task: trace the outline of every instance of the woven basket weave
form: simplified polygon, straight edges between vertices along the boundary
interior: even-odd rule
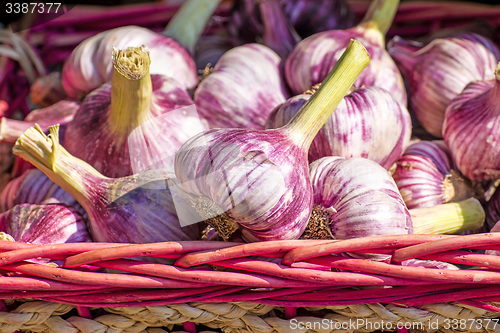
[[[192,323],[227,332],[292,332],[299,322],[308,326],[318,321],[317,328],[305,332],[334,332],[323,329],[327,321],[329,327],[356,326],[356,332],[373,332],[385,322],[384,328],[411,325],[414,332],[500,332],[500,322],[488,318],[500,318],[500,257],[484,254],[484,250],[500,250],[500,234],[485,233],[465,236],[419,235],[381,236],[339,241],[302,240],[292,241],[277,241],[245,244],[203,241],[181,243],[126,244],[87,243],[38,246],[0,240],[0,268],[3,272],[0,295],[5,301],[5,310],[18,306],[13,311],[0,313],[0,331],[65,332],[156,332],[151,328],[158,327],[168,332],[174,325]],[[453,263],[461,266],[458,270],[407,266],[400,264],[414,258]],[[391,263],[358,259],[342,255],[347,252],[354,255],[379,254],[393,254]],[[26,262],[41,257],[60,262],[59,266]],[[171,259],[174,263],[154,263],[147,261],[152,258]],[[76,312],[70,317],[65,316],[76,307]],[[19,299],[31,301],[19,305]],[[108,314],[100,314],[104,308]]]
[[[460,236],[410,235],[370,237],[353,240],[335,241],[298,240],[245,244],[200,241],[185,243],[172,242],[140,245],[93,243],[40,246],[0,240],[0,332],[56,332],[60,333],[135,332],[196,332],[200,333],[213,332],[372,332],[380,330],[406,332],[500,332],[500,257],[484,254],[485,250],[500,250],[500,233]],[[409,1],[402,3],[388,36],[418,37],[439,31],[467,26],[479,18],[491,25],[492,36],[498,41],[498,32],[500,7],[458,2],[423,2]],[[458,269],[440,269],[433,267],[414,267],[403,265],[410,258],[454,263]],[[52,58],[50,40],[37,40],[36,31],[31,34],[30,43],[39,50],[43,60],[58,62],[64,60]],[[392,262],[377,262],[348,256],[347,254],[361,256],[371,253],[392,254]],[[83,31],[68,37],[68,52],[80,40],[97,31]],[[356,14],[362,17],[370,1],[349,0]],[[149,14],[139,15],[133,19],[141,19],[148,15],[159,16],[158,4],[153,4]],[[29,261],[40,257],[52,259],[56,264],[37,264]],[[171,263],[151,263],[150,258],[170,259]],[[46,29],[60,29],[56,21]],[[70,31],[83,28],[63,26]],[[99,30],[99,24],[94,22],[92,27]]]

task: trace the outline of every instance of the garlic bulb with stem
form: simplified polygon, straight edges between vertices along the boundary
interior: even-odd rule
[[[494,78],[487,80],[480,80],[469,83],[456,97],[452,99],[446,109],[442,132],[444,140],[449,148],[457,167],[463,175],[474,181],[486,181],[500,178],[500,102],[500,62],[493,72]]]
[[[418,121],[425,130],[437,138],[442,138],[442,127],[446,108],[452,99],[462,91],[468,83],[473,81],[493,78],[493,73],[500,56],[500,52],[495,44],[486,38],[472,33],[464,33],[435,39],[425,45],[419,43],[408,41],[398,37],[393,38],[388,45],[388,51],[398,65],[407,82],[410,97],[409,106]]]
[[[355,87],[370,86],[377,86],[390,92],[396,100],[407,106],[406,90],[401,73],[391,57],[385,48],[385,36],[391,25],[399,4],[399,0],[372,0],[364,18],[356,26],[343,30],[331,30],[317,33],[299,42],[287,58],[285,64],[285,78],[291,91],[296,94],[302,93],[323,80],[334,65],[351,39],[356,39],[363,43],[369,53],[371,60],[370,66],[361,74],[354,84]]]
[[[58,141],[58,126],[51,126],[49,136],[45,135],[39,126],[27,130],[17,141],[12,152],[33,164],[78,201],[87,213],[91,235],[94,241],[101,242],[144,243],[170,241],[197,240],[201,231],[197,224],[181,227],[177,216],[170,189],[167,183],[172,176],[164,170],[150,170],[142,173],[120,178],[109,178],[104,176],[87,163],[71,155]]]
[[[388,172],[378,164],[370,160],[362,158],[346,158],[331,156],[317,160],[310,164],[310,170],[314,196],[314,207],[312,216],[307,229],[301,238],[321,238],[346,239],[371,236],[407,234],[417,233],[424,234],[436,234],[457,233],[478,228],[483,225],[485,218],[485,213],[480,202],[476,199],[470,198],[460,202],[437,205],[431,208],[407,209],[402,197],[394,181]]]
[[[82,103],[73,120],[68,126],[62,144],[73,155],[84,160],[107,177],[120,177],[137,173],[159,163],[156,167],[164,167],[173,171],[173,161],[175,152],[187,139],[208,128],[206,124],[200,120],[194,108],[193,101],[185,89],[181,88],[174,79],[161,75],[150,75],[150,58],[148,49],[143,46],[127,48],[123,50],[113,49],[113,76],[111,82],[105,84],[88,95]]]
[[[475,195],[472,183],[467,179],[457,170],[452,158],[450,150],[442,140],[435,140],[431,141],[419,141],[415,142],[408,147],[401,158],[397,161],[392,175],[408,208],[414,208],[431,207],[442,203],[462,201]]]
[[[343,0],[279,0],[278,2],[284,12],[286,20],[290,23],[300,36],[304,38],[321,31],[350,28],[356,24],[355,17],[347,1]],[[266,33],[266,29],[275,29],[277,28],[269,25],[264,25],[260,5],[266,1],[245,0],[233,1],[233,3],[228,20],[228,31],[235,42],[244,43],[248,43],[259,42]]]
[[[40,170],[35,168],[25,171],[22,175],[11,180],[0,193],[0,211],[6,211],[17,205],[26,203],[33,204],[40,204],[47,200],[57,201],[68,206],[76,208],[85,218],[86,216],[85,212],[76,199],[58,185],[53,182]]]
[[[320,88],[287,125],[272,130],[232,129],[213,129],[199,134],[186,142],[178,151],[175,158],[175,173],[179,183],[185,191],[200,198],[197,209],[207,222],[213,226],[224,239],[228,239],[238,229],[245,241],[260,241],[298,238],[302,234],[312,210],[312,191],[308,169],[307,153],[313,139],[324,123],[329,117],[357,77],[369,63],[369,54],[360,42],[353,40]]]
[[[381,88],[372,86],[354,89],[342,99],[336,110],[326,122],[314,139],[309,150],[309,161],[312,162],[326,156],[361,157],[375,161],[387,169],[400,157],[410,141],[412,127],[410,115],[406,107],[392,97],[391,93]],[[272,111],[266,122],[266,128],[277,128],[286,124],[299,110],[306,102],[314,92],[314,88],[308,92],[292,97]]]
[[[102,32],[87,39],[77,46],[66,61],[62,71],[62,84],[65,91],[70,98],[81,99],[87,94],[110,80],[113,74],[113,66],[111,62],[111,56],[113,48],[123,49],[129,47],[138,47],[145,44],[150,50],[152,62],[151,73],[164,75],[176,79],[183,88],[192,90],[197,84],[197,70],[192,56],[196,42],[213,12],[219,4],[220,0],[187,0],[168,24],[163,34],[157,33],[145,28],[134,26],[125,26]]]

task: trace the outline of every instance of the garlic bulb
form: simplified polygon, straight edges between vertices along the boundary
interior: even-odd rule
[[[345,96],[336,109],[318,133],[313,141],[309,150],[309,161],[311,162],[326,156],[361,157],[375,161],[387,169],[399,158],[410,141],[411,133],[411,120],[409,112],[404,105],[394,99],[390,93],[378,87],[363,87],[354,90]],[[310,94],[301,94],[291,98],[273,110],[267,119],[266,128],[278,128],[289,122],[310,97]]]
[[[409,107],[414,113],[417,119],[424,129],[437,138],[442,138],[442,128],[446,108],[452,99],[462,91],[468,83],[477,80],[492,79],[495,67],[500,57],[500,52],[493,42],[479,35],[469,33],[435,39],[426,45],[409,42],[397,37],[388,44],[388,51],[398,65],[408,84],[410,100]]]
[[[287,125],[278,129],[269,130],[241,129],[213,129],[199,134],[187,141],[178,151],[175,158],[175,173],[179,183],[185,191],[200,198],[198,208],[200,215],[215,228],[221,237],[227,239],[238,230],[245,241],[260,241],[298,238],[304,230],[312,209],[312,192],[308,169],[307,152],[315,136],[360,73],[369,64],[369,57],[364,47],[358,41],[353,41],[320,88]]]
[[[112,81],[95,90],[84,99],[72,122],[68,126],[62,144],[72,154],[90,164],[107,177],[123,177],[153,167],[163,167],[172,171],[175,152],[187,139],[208,128],[206,124],[200,121],[190,96],[174,79],[161,75],[149,75],[150,61],[148,49],[142,47],[133,47],[123,50],[114,49],[113,54],[113,76]]]
[[[409,209],[425,207],[429,207],[448,202],[457,202],[474,196],[474,191],[471,182],[462,176],[455,166],[450,151],[443,141],[435,140],[433,141],[417,141],[408,147],[401,158],[396,163],[396,167],[393,174],[393,177],[406,204]]]
[[[74,99],[82,99],[88,93],[96,89],[110,80],[113,74],[113,64],[111,60],[111,55],[114,48],[122,49],[133,46],[138,47],[142,45],[147,46],[151,54],[151,73],[164,75],[176,79],[183,88],[194,88],[197,83],[197,71],[194,61],[186,50],[175,41],[145,28],[134,26],[126,26],[102,32],[85,40],[76,47],[65,63],[62,72],[62,84],[67,95]]]
[[[469,179],[476,181],[494,180],[500,178],[500,102],[500,64],[493,72],[495,76],[493,79],[476,81],[467,85],[461,93],[451,100],[446,110],[443,128],[443,137],[451,152],[458,169]]]
[[[67,124],[72,121],[79,107],[79,102],[67,100],[63,100],[44,108],[33,110],[27,115],[23,121],[7,118],[0,118],[0,141],[11,144],[13,145],[17,139],[23,132],[37,123],[42,129],[46,130],[50,126],[57,124],[61,125],[61,137],[63,137]]]
[[[327,214],[329,227],[334,239],[346,239],[379,235],[392,235],[413,233],[411,217],[394,181],[386,170],[375,162],[362,158],[346,158],[331,156],[314,161],[310,166],[310,171],[315,203],[318,216]]]
[[[360,76],[354,84],[355,87],[370,86],[377,86],[390,92],[395,99],[406,106],[407,102],[406,90],[401,73],[391,57],[385,49],[385,35],[391,25],[399,4],[399,0],[372,0],[369,8],[362,21],[354,27],[344,30],[331,30],[317,33],[301,41],[288,56],[285,63],[285,77],[288,85],[293,93],[298,94],[302,93],[323,80],[334,65],[351,39],[356,39],[363,43],[369,53],[371,60],[370,66]]]
[[[91,235],[94,241],[101,242],[144,243],[169,241],[197,240],[201,232],[200,228],[196,223],[181,228],[168,183],[171,177],[165,170],[150,170],[142,173],[120,178],[109,178],[102,175],[90,165],[68,153],[58,142],[58,126],[53,126],[49,128],[50,133],[47,137],[39,127],[31,128],[24,133],[18,140],[13,150],[15,154],[32,163],[77,200],[87,213]]]
[[[286,87],[283,80],[280,69],[281,59],[276,53],[266,46],[258,44],[247,44],[230,49],[221,57],[210,74],[201,81],[194,94],[194,101],[200,116],[208,122],[211,128],[242,128],[263,129],[266,119],[274,107],[285,101],[287,97]]]

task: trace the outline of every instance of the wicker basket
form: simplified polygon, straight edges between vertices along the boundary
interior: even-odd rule
[[[65,244],[41,246],[0,240],[0,332],[80,332],[84,333],[111,332],[263,332],[373,332],[377,331],[412,332],[500,332],[500,258],[492,254],[485,254],[485,250],[500,250],[500,234],[482,234],[461,236],[409,235],[369,237],[353,240],[333,241],[305,240],[266,242],[246,244],[200,241],[183,243],[171,242],[139,245],[95,243]],[[479,18],[488,24],[488,32],[498,41],[498,32],[500,7],[458,2],[409,2],[402,2],[389,36],[398,35],[417,38],[446,29],[458,29],[469,26]],[[81,32],[70,36],[64,45],[52,45],[34,30],[27,38],[45,64],[56,65],[63,60],[51,57],[51,48],[70,49],[96,30],[86,31],[84,26],[64,26],[54,20],[46,29],[63,29]],[[162,27],[165,22],[159,4],[143,5],[144,14],[135,16],[134,21],[150,15],[148,22]],[[456,268],[416,267],[408,264],[412,260],[428,260],[454,264]],[[356,14],[362,16],[370,2],[365,0],[349,0]],[[360,258],[370,253],[391,255],[391,262],[378,262]],[[226,1],[215,22],[211,29],[220,27],[230,2]],[[85,24],[95,29],[108,29],[104,15],[102,21]],[[30,263],[30,259],[49,258],[53,261],[48,264]],[[151,258],[161,259],[170,263],[152,263]]]
[[[424,235],[381,236],[339,241],[303,240],[291,241],[278,241],[244,244],[207,241],[130,244],[83,243],[39,246],[0,240],[0,263],[3,273],[0,294],[5,303],[4,310],[0,315],[0,331],[59,332],[160,332],[167,331],[182,323],[187,332],[197,332],[196,325],[228,332],[371,332],[378,330],[424,332],[500,332],[500,257],[484,254],[484,250],[500,250],[500,234],[484,233],[464,236]],[[405,265],[409,259],[421,259],[459,264],[459,270]],[[393,254],[391,263],[373,261],[345,256],[345,252],[362,256],[368,253]],[[26,262],[41,257],[60,262],[59,266]],[[151,258],[176,261],[172,264],[150,262]]]

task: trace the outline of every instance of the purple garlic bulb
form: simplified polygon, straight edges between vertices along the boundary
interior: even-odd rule
[[[146,49],[142,47],[113,51],[114,72],[112,81],[91,92],[82,102],[73,120],[68,126],[63,145],[71,154],[89,163],[105,176],[116,178],[133,174],[152,167],[164,167],[172,171],[175,152],[186,140],[203,130],[208,129],[207,125],[200,121],[188,92],[173,79],[166,76],[149,74],[149,55]]]
[[[410,100],[409,105],[410,110],[414,113],[416,118],[425,130],[437,138],[442,138],[442,129],[446,108],[452,99],[462,91],[468,83],[476,80],[493,79],[496,65],[500,57],[500,52],[493,42],[477,34],[467,33],[448,37],[438,38],[425,45],[408,42],[396,36],[389,44],[388,51],[398,65],[408,84]]]
[[[172,39],[144,28],[136,26],[126,26],[102,32],[85,40],[77,46],[65,63],[62,72],[62,83],[65,91],[70,98],[80,99],[90,92],[112,79],[113,71],[113,64],[110,57],[114,48],[123,49],[128,47],[146,45],[150,51],[151,61],[151,73],[164,75],[176,79],[183,88],[194,88],[197,83],[197,71],[194,61],[186,50],[178,43]]]
[[[240,129],[234,128],[214,129],[201,133],[187,141],[178,151],[175,158],[175,173],[181,187],[199,200],[195,209],[218,233],[226,241],[237,231],[241,234],[242,239],[248,242],[255,241],[297,239],[306,227],[312,208],[313,200],[307,160],[308,149],[315,136],[341,100],[359,74],[369,64],[369,57],[361,43],[353,40],[335,67],[318,90],[288,124],[278,129]]]
[[[419,141],[414,143],[407,148],[403,155],[396,163],[396,167],[393,174],[393,177],[406,204],[409,209],[425,207],[430,207],[448,202],[457,202],[468,198],[474,196],[474,191],[471,182],[462,176],[455,166],[450,151],[443,141],[436,140],[434,141]]]
[[[500,64],[493,72],[495,78],[487,80],[481,80],[469,83],[462,92],[452,99],[446,109],[443,127],[443,138],[451,152],[458,169],[463,175],[472,180],[477,181],[494,180],[500,178]]]
[[[31,204],[27,203],[16,205],[11,208],[7,211],[0,214],[0,231],[10,235],[15,241],[41,245],[63,243],[88,242],[92,241],[87,229],[86,221],[82,215],[74,208],[60,203],[54,203],[50,199],[39,204]]]
[[[30,128],[19,138],[13,150],[16,155],[30,162],[43,172],[54,182],[60,186],[77,200],[87,213],[90,232],[93,240],[99,242],[146,243],[169,241],[183,241],[199,239],[201,231],[199,224],[193,224],[186,226],[181,226],[177,214],[169,184],[172,176],[163,169],[149,170],[126,177],[116,178],[105,177],[89,164],[71,155],[58,141],[58,126],[50,126],[48,136],[44,134],[40,127]]]
[[[407,102],[406,90],[401,73],[391,57],[385,49],[385,35],[391,24],[399,4],[398,0],[383,1],[379,0],[373,0],[363,20],[357,26],[344,30],[331,30],[317,33],[301,41],[288,56],[285,62],[285,75],[286,81],[292,92],[296,94],[301,94],[323,80],[339,58],[351,39],[356,39],[363,43],[369,53],[371,60],[370,66],[360,76],[354,84],[355,87],[370,86],[375,86],[389,91],[395,99],[406,106]]]
[[[195,45],[212,15],[220,3],[220,0],[185,0],[161,34],[138,26],[125,26],[102,32],[87,39],[77,46],[65,63],[62,72],[62,84],[65,91],[70,98],[81,99],[87,94],[112,79],[114,71],[111,55],[114,48],[121,49],[144,46],[150,49],[152,62],[150,74],[157,74],[173,78],[179,83],[180,87],[189,90],[194,89],[198,83],[197,70],[195,63],[191,56],[194,52]]]
[[[500,216],[500,192],[497,187],[491,197],[488,201],[486,205],[486,222],[488,229],[490,229],[497,225],[496,230],[500,230]]]
[[[330,117],[318,133],[309,150],[309,161],[311,162],[327,156],[339,156],[347,158],[354,157],[361,157],[373,160],[388,170],[403,153],[410,141],[411,133],[411,120],[409,112],[404,105],[394,99],[389,92],[377,87],[363,87],[354,90],[343,98],[336,110]],[[309,93],[294,96],[278,107],[274,109],[268,118],[265,128],[278,128],[289,122],[310,97]]]
[[[279,2],[283,9],[286,18],[301,37],[306,37],[318,32],[335,29],[342,29],[349,28],[355,25],[355,17],[346,0],[280,0]],[[265,29],[259,5],[261,1],[249,0],[242,0],[238,1],[234,1],[229,18],[228,26],[228,30],[230,34],[234,39],[243,43],[247,43],[258,42],[261,37],[265,34]]]
[[[361,158],[346,158],[331,156],[314,161],[310,166],[310,171],[316,209],[319,217],[327,215],[327,224],[334,239],[345,239],[381,235],[412,234],[413,230],[410,214],[400,194],[396,185],[388,172],[375,162]]]
[[[341,0],[289,0],[282,1],[287,15],[298,34],[303,37],[307,37],[318,32],[336,29],[344,29],[353,27],[356,23],[355,16],[350,7],[347,1]]]
[[[219,59],[212,72],[202,80],[195,91],[194,98],[197,109],[202,119],[206,120],[211,128],[240,128],[263,129],[268,116],[274,107],[284,102],[288,96],[280,69],[281,58],[268,47],[258,44],[247,44],[233,48],[227,52]]]
[[[26,203],[35,204],[40,204],[47,200],[51,200],[54,202],[59,202],[68,206],[76,208],[84,217],[86,216],[85,212],[75,198],[52,181],[41,171],[37,169],[31,169],[24,172],[22,175],[11,180],[3,190],[0,195],[0,211],[6,211],[17,205]]]

